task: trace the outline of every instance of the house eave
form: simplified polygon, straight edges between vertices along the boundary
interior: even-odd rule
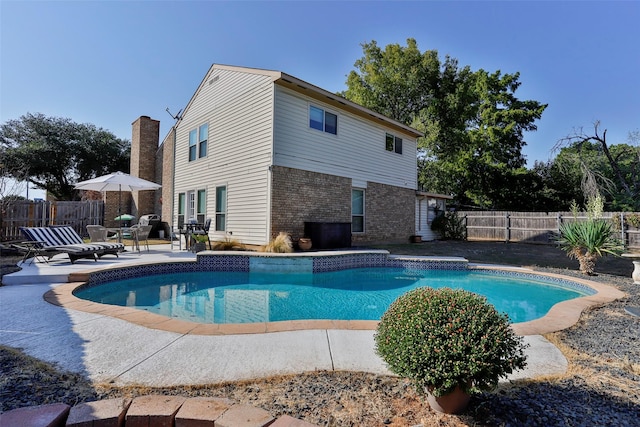
[[[424,136],[423,133],[411,127],[368,109],[347,99],[285,73],[280,73],[280,78],[274,79],[274,83],[310,97],[317,100],[330,105],[338,109],[345,110],[355,115],[402,133],[406,134],[412,137],[417,138]]]
[[[210,68],[203,78],[201,82],[184,109],[182,117],[188,109],[196,95],[207,80],[212,71],[216,69],[230,71],[242,72],[267,76],[270,77],[273,83],[292,90],[298,93],[303,94],[338,109],[344,110],[371,122],[377,123],[382,126],[415,138],[424,137],[423,133],[413,128],[346,99],[338,95],[290,75],[279,71],[237,66],[218,64],[212,64]],[[179,119],[176,124],[180,123]]]
[[[420,191],[421,190],[416,190],[416,195],[417,197],[426,198],[432,198],[441,199],[452,200],[453,196],[435,193]]]

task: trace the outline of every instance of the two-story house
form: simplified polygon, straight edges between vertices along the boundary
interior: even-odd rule
[[[424,194],[417,192],[417,138],[423,134],[416,130],[283,72],[213,64],[208,71],[163,144],[163,219],[176,227],[193,218],[201,222],[206,218],[212,218],[211,239],[219,240],[230,234],[245,244],[262,245],[281,232],[288,232],[294,240],[305,235],[305,223],[348,223],[352,243],[375,242],[405,242],[423,227],[427,238],[426,224],[421,225],[420,213],[429,206]]]

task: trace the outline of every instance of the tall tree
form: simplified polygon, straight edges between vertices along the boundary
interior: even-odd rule
[[[423,131],[426,137],[419,139],[421,174],[421,184],[430,190],[454,194],[460,203],[477,205],[487,208],[504,208],[503,202],[492,186],[497,182],[508,185],[510,176],[522,176],[520,169],[526,164],[521,150],[526,144],[523,132],[536,130],[535,121],[540,118],[546,106],[536,101],[519,99],[514,95],[520,84],[519,73],[503,75],[500,71],[490,73],[482,69],[474,72],[468,66],[460,68],[457,60],[447,56],[441,61],[436,50],[421,53],[414,39],[408,39],[406,48],[396,44],[388,45],[383,51],[374,41],[363,44],[364,56],[355,62],[356,69],[350,72],[347,79],[348,89],[341,94],[351,100]]]
[[[607,129],[601,130],[600,122],[593,122],[593,133],[586,133],[582,128],[576,129],[570,134],[558,141],[555,149],[560,149],[555,161],[566,170],[573,170],[573,174],[580,176],[582,190],[586,197],[594,197],[600,194],[606,195],[606,202],[610,209],[617,210],[640,210],[640,145],[640,132],[630,132],[627,144],[610,144],[607,140]]]
[[[91,124],[78,124],[67,118],[47,117],[40,113],[34,114],[28,113],[17,120],[10,120],[0,126],[0,150],[3,156],[2,162],[8,166],[9,175],[16,177],[18,173],[38,188],[46,190],[59,200],[72,200],[77,198],[78,193],[73,187],[76,182],[88,179],[118,170],[129,171],[130,141],[117,138],[112,133]]]

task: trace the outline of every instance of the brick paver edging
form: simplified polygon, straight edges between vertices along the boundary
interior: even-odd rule
[[[61,403],[21,408],[5,412],[0,415],[0,426],[7,427],[152,427],[238,427],[317,427],[319,426],[285,415],[276,419],[268,411],[244,404],[240,404],[225,398],[213,398],[201,397],[187,398],[179,396],[149,395],[133,398],[121,398],[82,403],[72,407]]]

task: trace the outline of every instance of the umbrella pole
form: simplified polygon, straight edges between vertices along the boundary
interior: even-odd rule
[[[122,243],[123,238],[122,231],[122,223],[121,204],[121,184],[119,184],[119,199],[118,208],[119,228],[119,240],[118,238],[119,243]]]

